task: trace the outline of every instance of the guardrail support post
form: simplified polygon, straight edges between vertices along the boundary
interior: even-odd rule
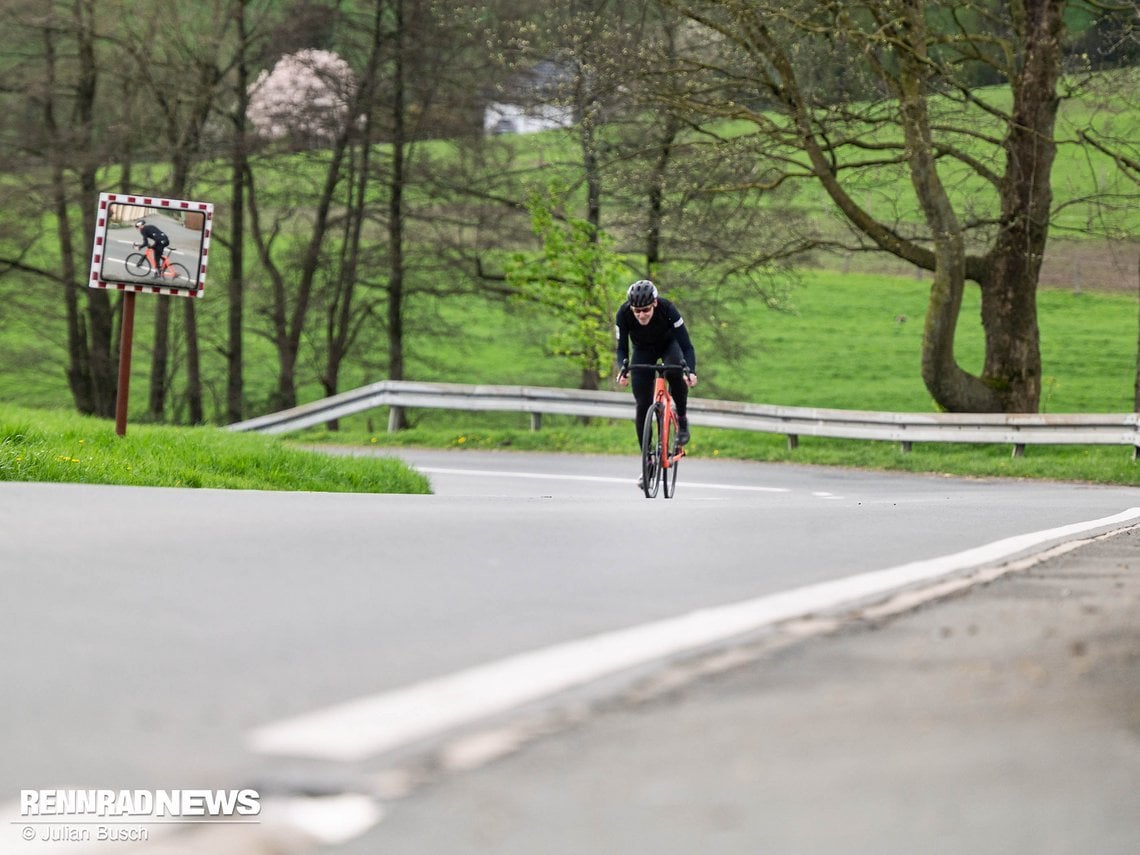
[[[900,451],[905,454],[912,452],[912,445],[913,445],[911,441],[900,441]]]
[[[388,427],[388,433],[396,433],[402,420],[402,408],[395,406],[391,406],[389,410]]]
[[[540,430],[542,425],[542,413],[534,412],[530,414],[531,431],[536,432]]]
[[[798,435],[792,434],[787,434],[787,446],[788,450],[795,450],[798,446],[799,439]]]
[[[1014,444],[1012,451],[1012,458],[1020,458],[1024,457],[1025,448],[1025,444]]]

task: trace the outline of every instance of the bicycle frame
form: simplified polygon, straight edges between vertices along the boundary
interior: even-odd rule
[[[137,251],[128,255],[124,261],[124,267],[130,276],[147,279],[157,271],[163,280],[174,280],[178,283],[178,287],[185,287],[184,283],[192,283],[190,272],[181,264],[171,260],[170,254],[175,250],[168,248],[162,257],[161,268],[155,264],[155,250],[151,247],[144,247],[137,244],[133,244]]]
[[[157,269],[164,273],[170,269],[170,263],[168,255],[169,247],[163,254],[158,265],[155,261],[155,251],[154,247],[149,245],[144,247],[144,253],[148,261],[151,263],[152,269]]]

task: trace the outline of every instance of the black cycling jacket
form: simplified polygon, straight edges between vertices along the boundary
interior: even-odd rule
[[[162,230],[152,224],[146,224],[141,229],[141,234],[143,245],[155,247],[159,245],[166,246],[170,244],[169,237]]]
[[[672,341],[677,343],[690,371],[696,373],[696,359],[693,347],[682,317],[676,306],[666,299],[659,297],[651,321],[644,326],[637,321],[627,300],[618,310],[615,320],[617,343],[616,355],[619,365],[629,360],[630,341],[636,351],[647,351],[661,355]]]

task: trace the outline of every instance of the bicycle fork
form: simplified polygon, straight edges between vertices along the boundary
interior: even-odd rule
[[[683,454],[683,447],[679,448],[677,455],[673,455],[671,448],[672,442],[679,428],[679,421],[675,406],[671,404],[666,408],[663,403],[658,403],[662,413],[662,427],[660,439],[661,447],[661,465],[663,469],[668,469],[672,466],[675,456],[678,460]]]

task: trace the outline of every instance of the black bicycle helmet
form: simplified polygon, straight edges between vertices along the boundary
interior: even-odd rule
[[[642,279],[635,282],[630,286],[627,293],[627,298],[631,307],[643,307],[651,305],[658,296],[657,288],[651,281]]]

